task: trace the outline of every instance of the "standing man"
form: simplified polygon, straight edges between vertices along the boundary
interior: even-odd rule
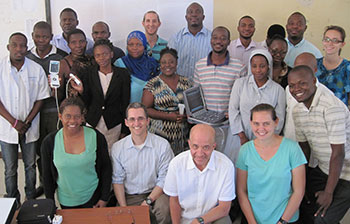
[[[320,51],[310,42],[304,39],[303,36],[307,28],[305,16],[299,12],[293,12],[288,19],[286,27],[287,33],[288,50],[287,55],[286,55],[284,60],[288,66],[293,67],[294,67],[294,62],[297,56],[302,53],[304,52],[308,52],[313,54],[316,58],[318,58],[322,57],[322,55]]]
[[[15,33],[10,36],[7,48],[9,52],[9,56],[0,61],[0,142],[2,154],[5,165],[5,182],[7,195],[5,196],[16,198],[18,208],[20,205],[20,194],[18,190],[17,179],[18,155],[18,145],[20,145],[25,169],[25,191],[27,199],[34,199],[36,195],[35,184],[36,180],[35,159],[36,151],[35,144],[39,137],[39,112],[44,99],[50,97],[48,82],[44,70],[40,65],[25,57],[27,50],[27,39],[25,35],[21,33]]]
[[[216,145],[215,140],[215,130],[207,124],[198,124],[191,129],[189,143],[190,149],[176,156],[170,163],[169,168],[164,187],[164,192],[170,196],[170,211],[173,224],[184,224],[195,223],[202,224],[206,223],[223,224],[233,224],[228,215],[231,206],[231,202],[235,197],[235,184],[234,165],[225,155],[215,150]]]
[[[146,205],[150,207],[151,215],[155,216],[158,223],[170,223],[169,206],[169,199],[163,192],[164,183],[169,163],[174,156],[169,143],[164,138],[148,132],[149,118],[145,106],[140,103],[135,102],[127,106],[125,124],[130,130],[131,134],[117,142],[113,145],[111,154],[113,167],[112,183],[116,197],[120,206],[139,205]]]
[[[235,80],[245,75],[244,72],[244,67],[238,59],[231,58],[227,48],[230,42],[230,32],[226,27],[218,26],[213,31],[211,37],[211,46],[212,50],[207,57],[201,59],[195,64],[194,81],[195,84],[201,85],[204,95],[205,101],[209,110],[228,113],[228,106],[232,87]],[[218,150],[222,152],[225,145],[225,140],[229,126],[227,125],[216,128],[216,146]]]
[[[50,61],[59,61],[68,54],[62,50],[57,48],[53,45],[49,44],[52,39],[52,30],[50,24],[44,21],[40,21],[34,25],[32,36],[35,46],[27,53],[26,57],[36,62],[41,65],[45,72],[46,76],[49,76],[49,71]],[[45,138],[47,134],[56,130],[57,129],[58,113],[55,98],[55,93],[53,89],[51,92],[51,97],[44,100],[43,105],[41,109],[40,124],[40,135],[39,139],[37,143],[36,152],[38,157],[37,161],[37,165],[39,172],[40,187],[36,191],[36,197],[38,197],[44,193],[43,188],[42,175],[41,158],[41,141]]]
[[[312,223],[321,224],[339,223],[350,207],[350,113],[346,105],[334,95],[316,86],[316,78],[311,69],[307,66],[302,65],[296,67],[290,71],[288,78],[289,88],[292,95],[299,103],[293,108],[293,117],[296,129],[296,138],[304,152],[305,156],[309,161],[309,166],[307,174],[305,199],[307,199],[307,205],[301,206],[301,219],[303,223]]]
[[[69,8],[66,8],[61,11],[60,16],[60,25],[62,29],[63,33],[61,34],[55,35],[52,40],[52,44],[69,54],[71,50],[68,45],[67,38],[68,33],[73,30],[76,29],[79,23],[77,14],[73,9]],[[87,50],[92,48],[93,47],[93,43],[91,39],[87,38],[86,37],[87,42],[87,46],[86,48]]]
[[[198,3],[194,2],[188,6],[185,17],[187,22],[187,27],[185,27],[176,33],[169,41],[169,47],[177,50],[179,58],[178,63],[177,71],[179,75],[182,75],[192,80],[194,75],[195,63],[200,59],[207,56],[211,50],[210,41],[211,36],[211,32],[203,26],[204,14],[204,10],[202,6]]]
[[[142,24],[145,30],[145,34],[147,39],[147,51],[148,55],[153,57],[154,58],[159,62],[160,58],[160,51],[165,48],[167,47],[168,42],[157,35],[158,28],[160,27],[161,23],[159,17],[159,15],[154,11],[149,11],[144,14]]]
[[[92,28],[92,33],[93,41],[95,42],[102,39],[109,40],[109,39],[111,35],[110,30],[108,24],[102,21],[99,21],[94,24]],[[116,61],[117,59],[122,57],[126,55],[125,54],[122,49],[119,48],[115,46],[113,46],[113,54],[112,63]],[[92,56],[93,56],[93,48],[89,48],[91,49],[86,50],[86,54]]]
[[[250,55],[252,51],[258,48],[258,44],[254,41],[252,39],[253,34],[254,36],[255,28],[255,23],[254,19],[250,16],[247,15],[242,17],[239,21],[237,29],[239,33],[239,38],[235,40],[232,40],[228,48],[231,57],[238,59],[245,65],[248,65]]]

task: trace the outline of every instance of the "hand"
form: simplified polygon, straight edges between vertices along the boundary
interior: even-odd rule
[[[145,199],[141,204],[141,206],[150,206],[146,203]]]
[[[49,76],[51,76],[49,73],[48,78],[48,83],[51,88],[51,84],[50,86],[51,82],[51,77]],[[59,80],[60,84],[61,83],[61,79],[62,80],[60,76],[58,76]],[[52,87],[52,89],[53,89],[53,88]]]
[[[229,116],[228,112],[225,112],[225,118],[228,119],[229,117]]]
[[[22,121],[18,120],[17,119],[17,123],[15,127],[14,127],[17,131],[20,135],[21,133],[21,135],[26,133],[30,126],[30,123],[26,123]]]
[[[100,200],[92,207],[95,208],[99,208],[106,207],[107,203],[106,201]]]
[[[75,79],[72,79],[70,80],[70,84],[72,87],[74,89],[80,93],[78,94],[82,94],[84,89],[83,86],[83,84],[81,80],[80,80],[76,75],[77,79],[79,79],[80,83],[80,85],[77,85],[74,80]]]
[[[241,145],[242,145],[249,141],[249,140],[244,133],[243,134],[238,137],[240,137],[240,141]]]
[[[190,223],[193,224],[199,224],[198,220],[196,219],[195,219]]]
[[[186,115],[180,115],[178,111],[174,112],[172,112],[171,115],[172,115],[171,119],[172,121],[176,121],[177,123],[181,123],[187,119]]]
[[[334,194],[323,191],[319,191],[315,193],[315,197],[317,197],[317,199],[316,203],[320,206],[316,213],[315,212],[314,216],[318,216],[321,212],[321,217],[323,217],[326,213],[327,210],[332,202],[333,198],[333,195]]]

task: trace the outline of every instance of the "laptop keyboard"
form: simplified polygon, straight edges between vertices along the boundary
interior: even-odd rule
[[[200,111],[192,115],[196,119],[204,121],[208,123],[217,123],[222,121],[225,120],[225,114],[223,113],[218,113],[214,111],[206,110],[208,111],[202,110],[204,111]]]

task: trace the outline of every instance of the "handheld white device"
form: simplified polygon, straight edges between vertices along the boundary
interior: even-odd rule
[[[59,76],[58,77],[60,63],[59,61],[55,61],[51,60],[50,63],[49,67],[50,79],[50,86],[53,88],[58,88],[60,87]]]
[[[81,82],[79,80],[74,74],[70,73],[70,76],[78,86],[79,84],[80,86]]]

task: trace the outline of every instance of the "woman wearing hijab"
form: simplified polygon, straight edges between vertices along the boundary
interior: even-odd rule
[[[157,61],[153,58],[147,55],[147,40],[145,34],[140,31],[133,31],[128,35],[127,42],[127,55],[121,58],[114,62],[114,65],[118,67],[127,68],[131,75],[131,82],[130,103],[135,102],[141,102],[142,95],[144,86],[146,85],[147,81],[159,74],[159,65]]]

